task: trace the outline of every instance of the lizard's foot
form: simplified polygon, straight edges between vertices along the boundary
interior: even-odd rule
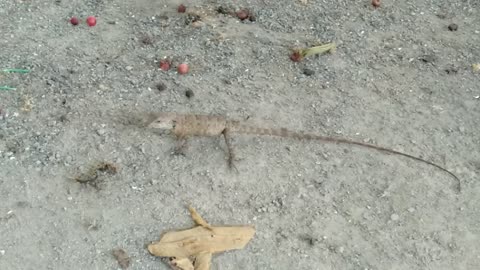
[[[229,153],[228,160],[228,165],[229,169],[233,170],[238,173],[238,169],[236,167],[234,163],[234,155],[231,153]]]
[[[181,146],[180,147],[178,146],[176,147],[175,147],[173,151],[173,155],[179,155],[186,156],[185,151],[185,147]]]
[[[180,155],[184,156],[186,155],[185,152],[187,148],[187,140],[184,138],[179,138],[176,142],[176,144],[173,153],[175,155]]]

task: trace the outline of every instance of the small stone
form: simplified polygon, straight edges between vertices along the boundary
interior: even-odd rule
[[[303,70],[303,74],[307,76],[311,76],[315,74],[315,71],[311,69],[306,68]]]
[[[99,129],[96,131],[99,136],[100,134],[100,136],[105,134],[106,131],[103,129]]]
[[[391,218],[392,221],[396,221],[400,219],[398,218],[400,218],[398,214],[392,214],[390,218]]]
[[[445,72],[448,74],[457,74],[458,72],[458,68],[452,65],[450,67],[449,65],[446,69],[445,67]]]
[[[6,251],[4,250],[0,250],[0,255],[3,255],[1,256],[5,255]]]
[[[344,252],[344,248],[345,247],[341,246],[337,248],[337,252],[339,253],[343,253]]]
[[[454,23],[453,23],[449,25],[448,28],[450,31],[457,31],[458,29],[458,25]]]
[[[415,208],[411,207],[406,210],[409,210],[407,211],[411,213],[415,212]]]
[[[126,66],[126,70],[129,71],[133,69],[133,67],[131,66]]]
[[[188,89],[185,93],[187,97],[188,98],[192,98],[194,96],[194,92],[193,91],[189,89],[189,91]]]

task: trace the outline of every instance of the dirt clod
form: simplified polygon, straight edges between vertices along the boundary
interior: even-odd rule
[[[304,69],[303,70],[303,74],[307,76],[311,76],[315,74],[315,71],[311,69],[307,68],[306,68]]]
[[[112,250],[112,253],[115,258],[122,269],[127,269],[130,265],[130,258],[126,252],[126,251],[120,248],[119,248]]]
[[[186,97],[188,98],[192,98],[194,96],[194,92],[190,89],[188,89],[185,93]]]
[[[156,89],[161,92],[165,91],[167,88],[166,84],[162,82],[160,82],[156,84]]]

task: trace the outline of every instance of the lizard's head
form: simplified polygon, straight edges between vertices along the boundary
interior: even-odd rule
[[[170,131],[174,129],[175,127],[175,115],[170,113],[162,113],[156,115],[153,121],[152,121],[148,124],[148,128],[157,129],[155,130],[164,131]]]

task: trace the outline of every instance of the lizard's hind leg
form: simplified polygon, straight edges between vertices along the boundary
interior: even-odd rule
[[[228,165],[230,169],[235,169],[236,173],[239,170],[235,167],[234,162],[235,157],[233,149],[232,140],[229,130],[227,128],[222,131],[222,134],[224,137],[227,148],[228,154]]]

